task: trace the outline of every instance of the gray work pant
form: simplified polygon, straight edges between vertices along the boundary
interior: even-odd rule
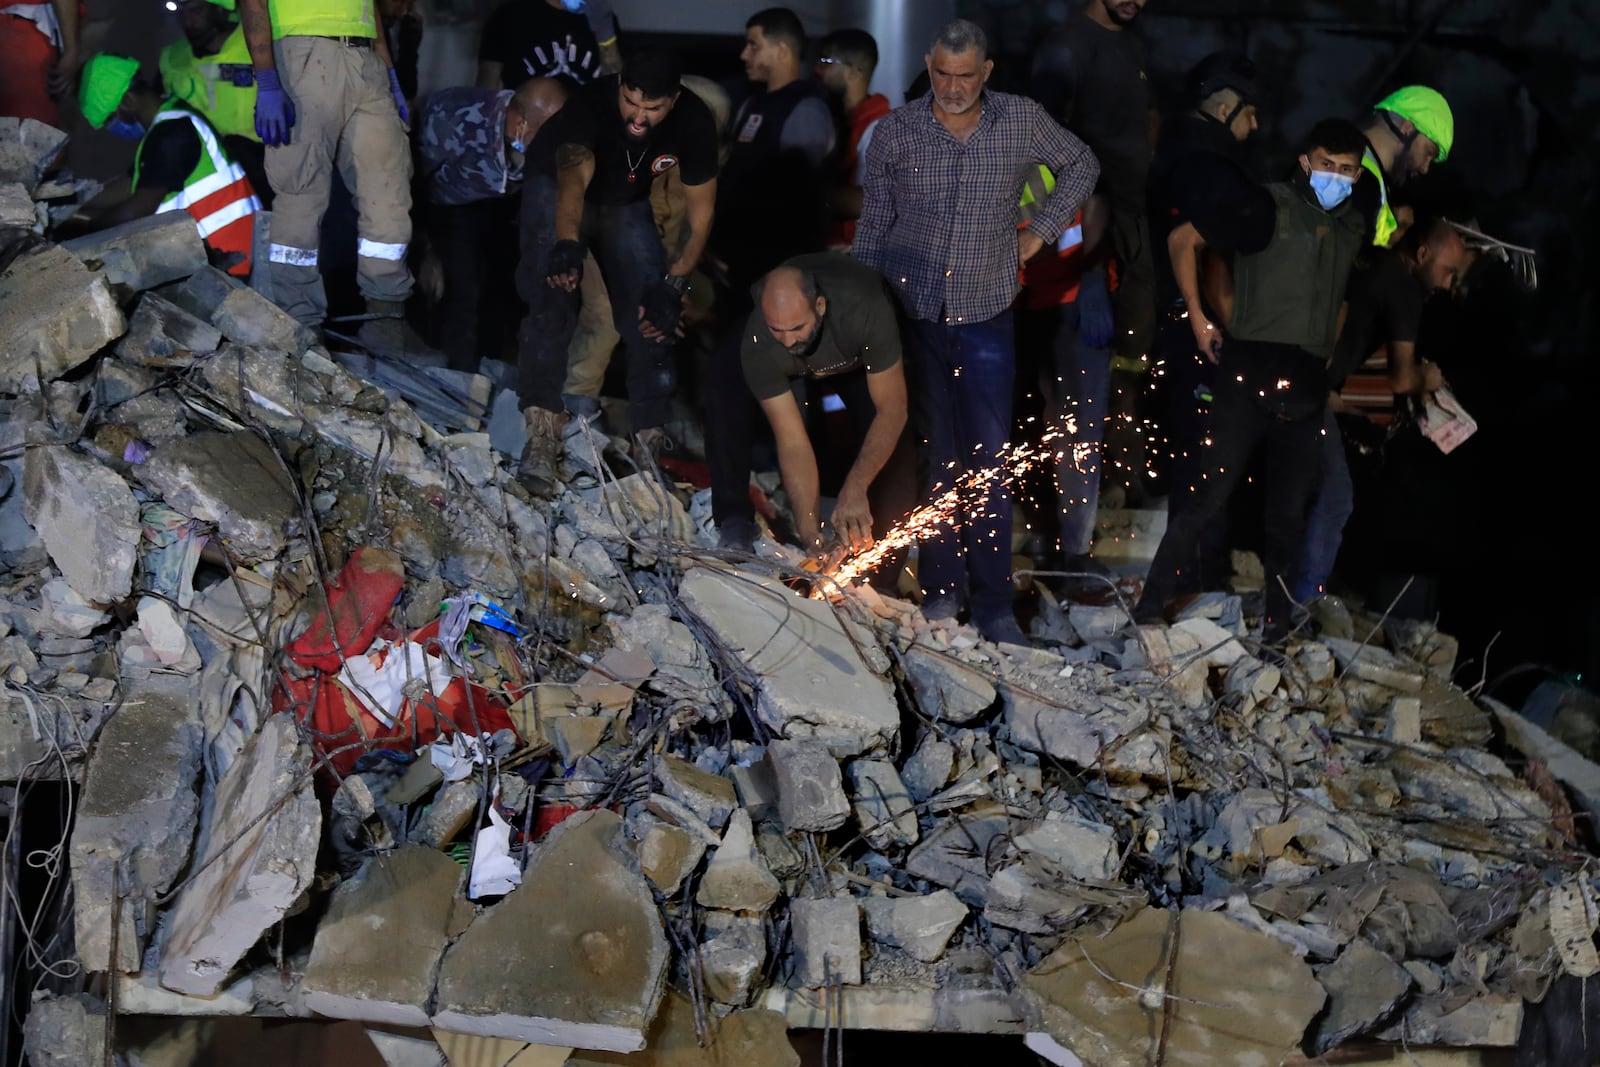
[[[290,36],[275,42],[275,58],[281,81],[297,112],[289,145],[266,148],[265,168],[275,196],[270,235],[272,297],[298,322],[319,326],[327,313],[326,297],[317,264],[321,222],[328,206],[335,164],[353,194],[358,213],[358,285],[367,300],[403,302],[410,296],[413,280],[404,260],[411,235],[411,160],[407,135],[391,95],[386,67],[372,47],[354,47],[329,38]]]

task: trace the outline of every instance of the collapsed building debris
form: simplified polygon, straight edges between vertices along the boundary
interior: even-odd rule
[[[769,541],[760,557],[731,561],[692,519],[704,503],[585,424],[567,435],[566,484],[554,499],[530,498],[481,428],[494,394],[486,379],[391,365],[367,379],[259,295],[194,258],[175,226],[135,224],[79,245],[22,250],[0,274],[0,456],[18,484],[0,499],[0,770],[9,781],[54,776],[82,783],[69,844],[78,984],[36,1004],[29,1032],[126,1013],[297,1015],[433,1031],[386,1042],[508,1041],[575,1050],[569,1063],[797,1064],[786,1026],[1020,1033],[1047,1060],[1085,1065],[1271,1063],[1360,1039],[1492,1046],[1514,1042],[1523,1000],[1592,965],[1594,876],[1558,804],[1600,805],[1595,766],[1528,723],[1449,684],[1457,650],[1445,635],[1348,611],[1349,635],[1297,640],[1282,658],[1259,648],[1240,597],[1202,597],[1172,626],[1134,626],[1119,603],[1050,605],[1031,648],[992,645],[869,588],[831,588]],[[1488,749],[1495,723],[1549,774],[1535,783]],[[0,123],[0,161],[11,175],[16,135]],[[111,1003],[81,999],[90,977]]]

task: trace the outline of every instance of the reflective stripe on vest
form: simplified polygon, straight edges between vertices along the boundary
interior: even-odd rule
[[[251,62],[242,29],[236,27],[216,54],[197,59],[186,39],[180,39],[163,50],[160,57],[162,79],[167,91],[202,114],[220,135],[239,136],[260,141],[254,129],[255,88]]]
[[[226,155],[210,125],[200,116],[189,110],[174,108],[158,112],[150,128],[164,121],[187,119],[199,137],[204,151],[184,186],[168,195],[156,209],[157,213],[184,209],[194,218],[200,236],[216,251],[242,255],[242,262],[236,262],[228,268],[229,273],[245,275],[249,272],[254,233],[253,213],[261,209],[261,204],[242,168]],[[136,155],[133,187],[138,183],[139,159]]]
[[[1362,165],[1376,179],[1380,192],[1380,204],[1375,222],[1375,228],[1373,244],[1378,247],[1387,247],[1391,238],[1398,228],[1398,221],[1388,202],[1386,185],[1381,166],[1369,147],[1363,154]]]

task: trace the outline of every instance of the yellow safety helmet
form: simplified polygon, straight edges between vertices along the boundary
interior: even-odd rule
[[[1410,121],[1418,132],[1426,136],[1438,146],[1438,162],[1445,162],[1453,145],[1454,125],[1453,114],[1445,98],[1438,91],[1426,86],[1414,85],[1403,87],[1386,97],[1376,105],[1376,110],[1388,112]]]
[[[139,62],[129,57],[106,53],[96,53],[83,66],[79,92],[80,108],[86,120],[96,129],[102,128],[119,107],[139,71]]]

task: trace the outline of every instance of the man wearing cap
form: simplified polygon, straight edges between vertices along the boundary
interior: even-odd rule
[[[370,318],[360,328],[360,340],[379,353],[414,358],[431,354],[402,317],[414,283],[405,258],[411,236],[411,155],[405,126],[410,114],[371,0],[239,0],[239,11],[257,85],[256,128],[266,146],[266,171],[275,194],[269,249],[273,298],[300,323],[320,329],[328,308],[319,268],[320,225],[330,199],[333,170],[336,165],[354,194],[358,214],[357,279]]]
[[[1258,185],[1245,160],[1244,145],[1257,129],[1260,91],[1255,64],[1238,52],[1222,51],[1203,58],[1185,77],[1185,111],[1164,124],[1150,172],[1149,195],[1152,243],[1155,261],[1161,396],[1158,418],[1163,444],[1169,514],[1179,514],[1196,499],[1193,490],[1202,476],[1202,456],[1216,368],[1196,346],[1166,243],[1171,232],[1189,221],[1223,234],[1235,232],[1241,215],[1261,207],[1259,200],[1248,195]],[[1198,558],[1192,561],[1207,582],[1220,581],[1226,561],[1226,515],[1222,515],[1202,533]],[[1214,245],[1213,255],[1226,254],[1223,245]]]
[[[264,173],[264,148],[254,126],[256,90],[249,52],[235,13],[235,0],[178,0],[178,16],[184,36],[164,47],[157,62],[166,91],[203,115],[218,133],[231,156],[245,168],[265,206],[270,207],[271,190]]]
[[[1371,117],[1362,128],[1370,146],[1363,158],[1363,166],[1376,182],[1379,202],[1373,244],[1387,248],[1395,238],[1398,225],[1390,200],[1390,191],[1401,186],[1411,177],[1426,174],[1434,162],[1445,162],[1455,139],[1453,115],[1445,97],[1428,86],[1414,85],[1398,89],[1377,104]]]
[[[84,65],[79,96],[83,115],[90,125],[139,144],[128,180],[112,184],[68,221],[67,230],[95,230],[153,214],[182,209],[190,213],[216,264],[232,274],[247,278],[251,267],[254,214],[261,207],[250,180],[223,147],[217,133],[201,114],[177,98],[163,97],[152,82],[140,74],[136,59],[100,52]]]

